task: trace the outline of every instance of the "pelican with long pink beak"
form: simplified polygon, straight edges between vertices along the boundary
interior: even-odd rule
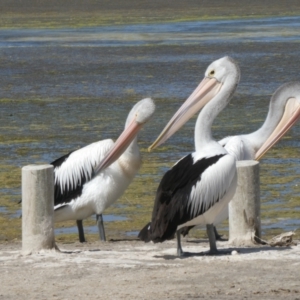
[[[103,223],[102,214],[104,210],[120,198],[131,182],[138,171],[142,162],[137,140],[137,135],[141,128],[150,120],[154,113],[155,109],[155,105],[152,99],[146,98],[134,105],[129,114],[125,125],[125,129],[115,143],[110,139],[96,142],[66,155],[53,162],[55,179],[55,194],[54,221],[59,222],[69,220],[77,220],[80,241],[84,243],[85,239],[82,224],[82,220],[94,214],[97,214],[97,222],[100,236],[102,240],[105,240],[105,233]]]
[[[237,160],[260,160],[266,152],[274,146],[300,118],[300,82],[289,82],[279,87],[272,96],[270,101],[268,113],[264,123],[258,130],[253,133],[226,137],[218,142],[232,155],[235,156]],[[228,218],[228,207],[224,207],[223,211],[216,217],[215,224],[221,223]],[[187,235],[191,227],[186,227],[182,232],[183,235]],[[215,229],[216,238],[220,239],[221,237]]]
[[[261,136],[267,136],[268,132],[268,126],[271,128],[272,124],[276,124],[278,119],[280,119],[279,123],[268,138],[256,153],[254,158],[257,160],[261,159],[265,153],[279,141],[287,132],[300,118],[300,82],[292,82],[284,85],[279,88],[275,93],[271,99],[269,113],[265,122],[261,129]],[[258,131],[257,135],[260,133]]]
[[[233,150],[236,155],[238,160],[260,160],[266,152],[278,142],[286,133],[300,118],[300,82],[290,82],[279,87],[272,96],[270,101],[268,114],[264,123],[258,130],[252,133],[248,134],[239,135],[243,142],[243,147],[241,148],[234,147],[235,145],[231,144],[232,149],[230,149],[225,145],[234,137],[230,136],[223,139],[218,142],[225,147],[229,151]]]
[[[196,89],[174,115],[156,140],[149,149],[153,149],[163,143],[178,130],[197,112],[202,108],[195,125],[195,151],[179,160],[171,169],[164,174],[157,190],[151,220],[139,233],[139,238],[144,241],[162,242],[177,236],[177,256],[190,255],[182,250],[180,239],[181,229],[187,226],[196,226],[200,224],[206,224],[210,247],[208,254],[218,254],[214,232],[214,222],[219,213],[229,203],[235,192],[237,183],[236,158],[230,154],[216,141],[212,138],[211,129],[214,120],[218,115],[228,104],[235,90],[240,78],[240,72],[237,64],[231,57],[223,57],[209,65],[205,73],[205,77]]]

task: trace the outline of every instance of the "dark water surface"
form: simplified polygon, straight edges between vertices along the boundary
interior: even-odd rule
[[[3,30],[0,47],[26,47],[49,46],[92,47],[114,47],[148,45],[186,45],[203,43],[222,43],[227,42],[231,43],[251,41],[267,43],[265,42],[271,42],[294,41],[298,41],[299,37],[300,17],[275,17],[266,19],[236,20],[200,21],[173,23],[134,25],[110,26],[95,28],[65,29],[35,29],[13,30]]]
[[[158,108],[154,120],[145,127],[140,136],[140,143],[147,169],[143,169],[131,187],[142,199],[145,193],[149,198],[147,206],[149,218],[155,189],[164,171],[184,154],[193,151],[193,137],[194,119],[169,140],[165,148],[152,153],[146,153],[146,149],[180,105],[198,84],[210,62],[223,56],[230,55],[238,61],[242,75],[241,81],[230,105],[214,122],[214,132],[217,139],[228,135],[252,132],[261,125],[267,113],[270,96],[281,84],[290,81],[300,80],[300,17],[285,17],[264,19],[202,22],[189,22],[145,25],[109,26],[95,28],[71,29],[0,30],[0,102],[1,108],[0,129],[0,156],[3,187],[0,186],[0,198],[9,197],[15,201],[21,196],[20,183],[16,180],[8,183],[4,180],[13,171],[32,163],[49,162],[70,151],[97,140],[107,138],[116,138],[123,128],[128,113],[134,103],[145,97],[154,97]],[[298,123],[281,142],[262,160],[261,171],[262,225],[265,234],[272,229],[290,230],[298,228],[300,215],[299,158],[300,145],[299,134],[300,125]],[[136,185],[144,180],[150,180],[152,184],[150,190],[142,189]],[[117,212],[127,218],[126,210]],[[140,215],[137,209],[135,219]],[[133,233],[139,228],[132,228]]]

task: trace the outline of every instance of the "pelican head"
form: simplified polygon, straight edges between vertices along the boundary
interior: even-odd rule
[[[218,95],[224,97],[224,105],[229,101],[230,97],[239,81],[240,77],[240,72],[237,63],[230,57],[226,56],[211,63],[206,70],[204,78],[193,92],[174,115],[155,141],[148,149],[150,151],[160,145],[173,135],[177,131],[195,114],[210,101],[218,97]]]
[[[256,153],[255,158],[257,160],[261,159],[264,154],[281,139],[286,132],[300,119],[300,82],[291,82],[286,84],[285,84],[278,88],[273,95],[270,102],[270,106],[278,106],[283,111],[277,111],[274,113],[281,113],[281,117],[278,124],[270,136]]]
[[[141,125],[142,126],[150,120],[153,115],[155,110],[155,106],[154,101],[150,98],[145,98],[136,103],[131,110],[127,118],[125,126],[125,130],[129,125],[130,127],[130,123],[134,122]]]
[[[153,115],[155,110],[155,106],[154,101],[150,98],[145,98],[134,105],[129,114],[126,121],[125,128],[115,143],[113,147],[95,170],[95,174],[97,174],[109,166],[118,159],[136,137],[141,128],[150,120]]]

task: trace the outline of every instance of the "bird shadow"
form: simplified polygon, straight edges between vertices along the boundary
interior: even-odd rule
[[[130,242],[135,241],[140,241],[140,239],[138,238],[122,238],[118,239],[111,239],[108,241],[113,243],[120,242],[125,242],[123,241],[127,242],[126,241]]]
[[[67,254],[77,254],[82,253],[87,251],[90,252],[111,251],[109,250],[111,249],[102,249],[98,248],[92,249],[85,249],[67,250],[61,250],[56,244],[56,248],[60,253]],[[110,243],[127,242],[140,241],[140,239],[136,238],[123,238],[119,239],[109,239],[108,242]]]
[[[79,254],[85,252],[99,252],[104,250],[102,249],[103,250],[99,249],[93,249],[77,250],[63,250],[59,249],[59,252],[63,254]]]
[[[277,247],[273,247],[266,245],[267,246],[246,247],[232,247],[219,249],[219,253],[217,254],[209,254],[208,251],[202,252],[187,252],[182,256],[172,255],[168,254],[164,255],[156,255],[153,257],[157,258],[161,258],[167,260],[182,259],[186,259],[192,257],[203,257],[216,256],[214,257],[223,256],[232,256],[232,251],[236,251],[238,255],[244,255],[254,253],[258,253],[264,251],[284,251],[292,248],[289,246],[284,246],[279,248]]]

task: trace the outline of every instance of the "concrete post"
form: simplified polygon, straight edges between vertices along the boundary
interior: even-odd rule
[[[22,250],[23,254],[29,254],[43,250],[55,249],[53,214],[54,200],[53,165],[29,165],[22,168]]]
[[[235,246],[252,245],[255,239],[255,236],[260,237],[261,235],[260,208],[260,191],[259,168],[259,161],[237,161],[237,167],[238,181],[236,193],[229,204],[229,242]]]

